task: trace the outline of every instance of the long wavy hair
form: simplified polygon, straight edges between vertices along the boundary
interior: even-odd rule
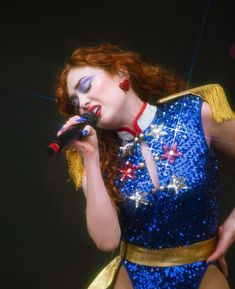
[[[56,90],[56,101],[59,113],[67,117],[74,114],[74,108],[69,99],[67,88],[67,77],[69,72],[72,68],[88,66],[101,68],[112,75],[117,74],[121,68],[125,68],[128,72],[130,81],[133,88],[142,101],[146,101],[152,104],[156,104],[159,98],[184,90],[185,86],[184,80],[174,73],[160,66],[151,64],[143,61],[138,53],[126,49],[120,46],[107,43],[102,43],[98,45],[90,47],[82,47],[74,51],[66,63],[59,75]],[[101,169],[106,187],[112,200],[116,204],[120,200],[120,196],[115,184],[115,179],[117,174],[118,160],[117,156],[119,144],[119,140],[115,131],[97,129],[100,155]],[[82,169],[78,174],[83,175]]]

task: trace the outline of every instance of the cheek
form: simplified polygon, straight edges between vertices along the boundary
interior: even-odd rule
[[[95,87],[96,91],[101,93],[107,90],[108,86],[108,83],[106,79],[104,78],[105,79],[100,79],[95,82]]]
[[[95,88],[97,93],[102,97],[102,95],[109,95],[109,97],[112,97],[112,95],[117,93],[117,89],[119,88],[117,83],[113,80],[108,77],[105,77],[105,76],[100,79],[97,80],[95,84]]]
[[[94,95],[96,95],[96,99],[102,103],[106,108],[107,109],[106,113],[109,112],[109,114],[118,110],[123,109],[123,106],[125,106],[126,95],[123,95],[122,91],[120,91],[120,89],[117,83],[110,81],[110,79],[102,79],[102,82],[101,80],[97,81],[96,85],[94,88]]]

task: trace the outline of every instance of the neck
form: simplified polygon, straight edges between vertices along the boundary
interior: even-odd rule
[[[142,102],[138,105],[134,106],[134,108],[128,116],[128,120],[127,124],[124,125],[117,129],[117,132],[124,131],[130,132],[133,135],[135,135],[141,132],[142,131],[138,124],[138,121],[145,109],[148,103],[140,101]]]
[[[145,102],[142,102],[141,106],[134,117],[132,117],[132,121],[130,126],[124,126],[120,127],[116,130],[120,138],[125,141],[130,140],[134,137],[141,133],[150,125],[154,118],[155,117],[157,108],[154,106],[150,105]]]
[[[133,122],[137,115],[140,111],[143,105],[143,101],[132,91],[129,91],[127,96],[126,94],[126,100],[124,105],[123,106],[122,116],[122,120],[120,124],[122,128],[123,127],[127,127],[131,129],[135,129],[134,125],[133,127]]]

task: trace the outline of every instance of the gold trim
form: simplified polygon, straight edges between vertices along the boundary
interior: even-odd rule
[[[89,286],[87,289],[107,289],[112,283],[121,264],[122,259],[121,256],[117,256],[104,268],[103,269],[97,276]]]
[[[148,249],[129,244],[122,241],[120,244],[120,251],[119,255],[112,260],[97,276],[90,285],[87,289],[107,289],[113,282],[120,266],[123,258],[124,258],[131,262],[141,265],[155,267],[153,266],[161,267],[174,266],[192,263],[195,262],[205,260],[214,252],[216,245],[216,237],[187,246],[179,247],[175,248],[157,249]]]
[[[130,244],[126,244],[126,251],[125,258],[129,261],[138,264],[146,266],[156,266],[161,267],[174,266],[192,263],[199,261],[206,260],[212,253],[215,249],[216,245],[216,237],[208,240],[192,244],[192,245],[174,248],[156,249],[158,250],[152,249],[147,249],[143,248]]]
[[[200,94],[201,92],[214,87],[219,87],[223,88],[218,84],[207,84],[209,85],[205,85],[189,89],[185,90],[186,91],[181,91],[177,93],[164,97],[158,100],[158,103],[163,103],[176,98],[183,96],[187,94],[192,94],[196,95],[201,96]]]
[[[210,85],[205,85],[186,90],[166,97],[159,100],[158,101],[159,104],[163,103],[176,98],[181,97],[187,94],[189,94],[196,95],[200,97],[209,104],[212,111],[213,118],[215,122],[220,123],[227,120],[235,119],[235,114],[230,107],[225,93],[222,87],[218,84],[208,84]]]

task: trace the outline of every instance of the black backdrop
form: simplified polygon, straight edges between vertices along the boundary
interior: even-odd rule
[[[0,110],[2,127],[1,132],[1,200],[0,204],[1,224],[1,288],[10,289],[70,289],[85,288],[99,267],[112,258],[111,254],[98,252],[87,234],[84,213],[85,205],[82,193],[75,190],[73,184],[69,182],[66,164],[62,156],[51,158],[46,153],[47,144],[55,134],[63,119],[57,114],[53,98],[56,77],[65,59],[75,47],[82,45],[96,44],[102,41],[107,41],[136,50],[145,56],[146,60],[161,64],[190,80],[190,85],[199,85],[209,83],[219,83],[224,87],[232,107],[235,108],[235,17],[231,6],[233,1],[172,0],[164,1],[103,2],[79,1],[74,2],[58,3],[41,2],[1,4],[0,86],[1,96]],[[221,161],[222,202],[221,222],[234,207],[234,196],[233,181],[235,169],[234,161],[227,157],[218,155]],[[233,246],[227,256],[230,269],[229,279],[231,287],[235,286],[235,279],[232,273],[235,267]]]

